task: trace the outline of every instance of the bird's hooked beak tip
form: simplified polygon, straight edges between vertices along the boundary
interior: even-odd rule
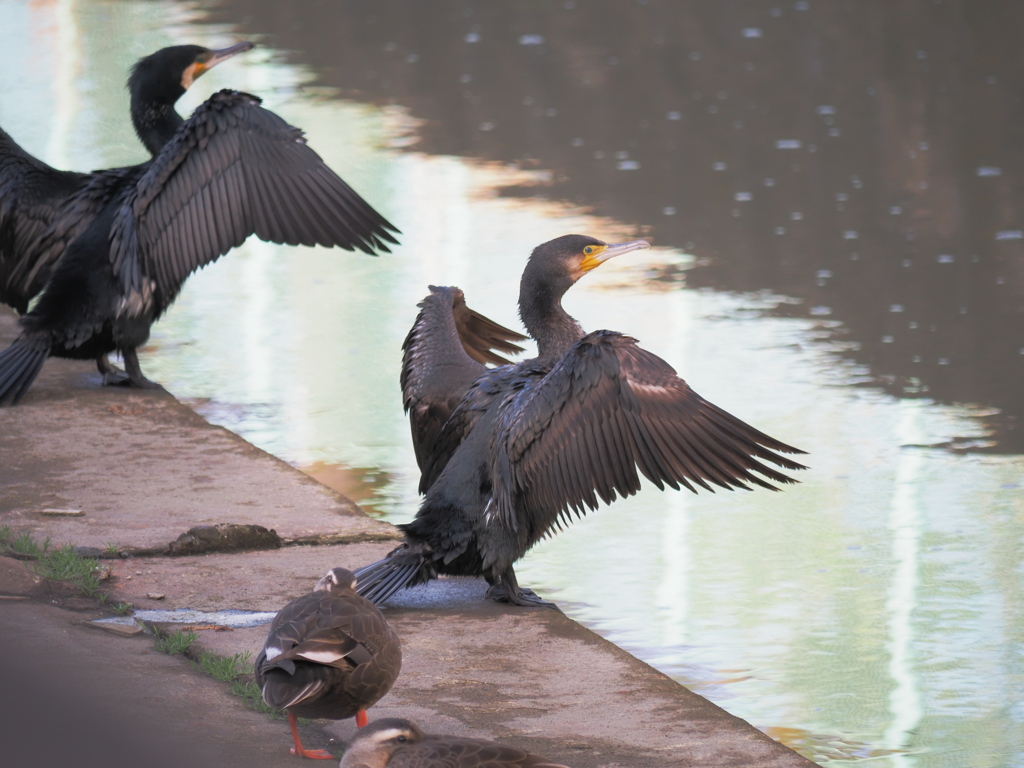
[[[585,272],[593,269],[605,262],[611,259],[629,252],[637,250],[650,248],[650,244],[645,240],[636,240],[626,242],[606,245],[603,249],[592,255],[588,255],[581,264],[580,268]]]

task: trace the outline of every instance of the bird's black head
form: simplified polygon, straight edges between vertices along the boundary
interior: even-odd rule
[[[583,335],[582,329],[561,307],[561,297],[585,274],[611,258],[637,249],[650,247],[646,241],[639,240],[611,245],[590,236],[571,234],[554,239],[537,246],[531,254],[521,280],[519,302],[520,316],[529,333],[537,341],[539,357],[558,357]]]
[[[607,244],[593,237],[576,234],[569,234],[554,239],[537,246],[532,252],[524,273],[524,282],[528,275],[550,286],[552,290],[561,295],[587,271],[598,264],[585,261],[592,255],[606,248]]]
[[[327,572],[316,584],[314,591],[354,590],[356,583],[355,575],[347,569],[340,567],[336,567]]]
[[[164,48],[139,60],[133,67],[128,82],[128,88],[134,97],[137,93],[146,100],[171,104],[177,101],[199,76],[219,63],[239,53],[251,50],[255,45],[250,42],[243,42],[218,51],[196,45],[181,45]]]
[[[637,249],[650,247],[646,241],[638,240],[615,244],[608,244],[594,237],[576,234],[569,234],[554,239],[537,246],[532,253],[524,272],[521,286],[523,290],[540,291],[559,298],[585,274],[611,258]]]
[[[244,42],[219,50],[213,50],[195,45],[183,45],[164,48],[138,61],[132,69],[127,85],[131,95],[131,115],[135,130],[152,155],[156,155],[171,138],[183,121],[174,110],[174,104],[199,76],[226,59],[255,47],[253,43]]]

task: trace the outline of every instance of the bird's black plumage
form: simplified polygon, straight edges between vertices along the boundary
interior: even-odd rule
[[[518,748],[480,739],[424,733],[416,724],[402,718],[385,718],[376,721],[357,733],[347,747],[339,768],[445,768],[568,768],[563,765]]]
[[[487,577],[493,597],[520,604],[541,602],[518,587],[512,565],[538,541],[599,504],[638,492],[641,474],[660,488],[731,489],[796,482],[764,462],[792,470],[804,468],[778,453],[803,453],[744,423],[696,394],[665,361],[639,347],[635,339],[607,329],[586,334],[561,306],[561,297],[584,273],[610,258],[648,245],[642,241],[612,245],[582,235],[567,235],[537,247],[526,266],[520,286],[520,316],[538,346],[537,358],[480,372],[467,389],[463,367],[448,375],[463,346],[441,307],[454,307],[462,292],[449,288],[432,288],[406,342],[402,381],[406,405],[414,420],[438,401],[437,413],[444,414],[452,398],[460,401],[441,426],[419,432],[434,437],[416,448],[425,499],[413,521],[401,526],[407,541],[383,560],[358,570],[359,592],[379,603],[399,590],[444,574]]]
[[[431,293],[418,305],[421,309],[420,318],[408,334],[403,345],[403,365],[400,379],[405,409],[409,416],[414,448],[418,464],[422,467],[431,462],[442,428],[474,381],[487,371],[485,363],[506,364],[510,361],[495,352],[517,353],[523,350],[513,342],[527,339],[523,335],[502,326],[468,308],[462,291],[457,288],[430,286]],[[425,493],[429,484],[429,476],[424,471],[419,492]]]
[[[19,401],[39,369],[38,350],[47,345],[49,355],[96,359],[106,379],[123,381],[105,361],[106,353],[122,351],[130,384],[155,387],[141,374],[135,350],[147,340],[150,326],[172,304],[188,275],[242,243],[251,234],[274,243],[335,246],[372,254],[387,250],[397,230],[331,170],[306,143],[301,131],[262,107],[258,97],[228,89],[215,93],[184,121],[173,106],[198,75],[225,59],[254,46],[245,42],[217,52],[194,45],[166,48],[137,62],[129,79],[132,124],[153,158],[140,165],[81,174],[56,170],[29,155],[0,130],[0,299],[24,314],[32,297],[42,291],[38,304],[21,318],[22,334],[0,357],[0,404]]]

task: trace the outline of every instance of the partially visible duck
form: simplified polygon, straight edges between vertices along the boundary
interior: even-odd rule
[[[450,736],[426,734],[415,724],[405,719],[383,718],[359,731],[346,749],[339,768],[569,768],[564,765],[514,747],[507,746],[484,740]]]
[[[293,755],[315,759],[335,759],[324,750],[303,749],[297,729],[297,717],[336,719],[355,717],[360,729],[367,724],[366,710],[389,692],[401,668],[401,650],[399,638],[379,610],[369,601],[355,593],[355,576],[345,568],[334,568],[318,581],[313,591],[287,604],[274,619],[266,642],[255,663],[255,676],[268,706],[286,711],[294,740]]]

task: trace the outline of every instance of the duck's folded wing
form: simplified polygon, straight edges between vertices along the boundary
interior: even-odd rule
[[[640,473],[660,488],[746,488],[751,484],[776,489],[769,481],[788,484],[797,481],[766,465],[765,461],[793,471],[805,467],[778,454],[802,452],[763,433],[702,398],[687,385],[665,361],[637,346],[636,340],[614,332],[600,331],[584,336],[540,382],[525,389],[502,410],[493,455],[494,500],[488,518],[515,530],[521,517],[529,520],[532,529],[545,534],[555,523],[571,521],[571,510],[578,516],[606,501],[638,492]]]
[[[354,666],[368,659],[368,652],[354,639],[352,630],[353,612],[348,601],[338,600],[323,592],[314,592],[296,599],[284,607],[275,617],[257,665],[266,668],[280,666],[293,674],[295,660],[299,659],[341,668]]]
[[[430,286],[430,294],[419,303],[420,311],[403,344],[403,361],[400,381],[405,409],[409,416],[415,454],[421,473],[420,493],[425,493],[465,434],[468,423],[460,425],[458,433],[450,435],[446,442],[449,447],[440,454],[439,438],[445,425],[476,379],[486,372],[485,362],[500,365],[510,362],[498,352],[517,353],[523,349],[513,342],[527,338],[469,309],[459,288]]]
[[[123,210],[116,226],[112,252],[113,265],[127,289],[141,289],[143,275],[155,282],[156,291],[171,298],[189,274],[241,244],[250,234],[274,243],[333,246],[367,252],[388,251],[387,243],[397,242],[390,233],[398,231],[324,163],[306,143],[301,131],[262,107],[257,97],[235,91],[220,91],[202,104],[156,157]]]
[[[326,628],[314,631],[277,657],[266,661],[271,664],[287,660],[304,660],[327,666],[342,668],[350,668],[366,663],[372,659],[373,655],[371,650],[339,628]]]

